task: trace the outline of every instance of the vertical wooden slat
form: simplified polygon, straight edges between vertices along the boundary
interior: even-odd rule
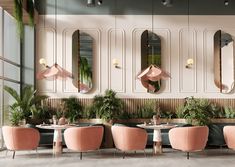
[[[135,98],[123,98],[124,106],[124,111],[130,113],[134,112],[136,113],[139,105],[139,107],[141,107],[145,104],[151,100],[159,104],[162,111],[175,111],[177,107],[184,104],[185,100],[186,99],[151,99],[147,98],[143,99],[144,98],[139,99]],[[230,106],[234,108],[235,108],[235,100],[233,99],[209,99],[210,102],[213,103],[217,104],[219,106]],[[62,100],[63,99],[56,99],[50,98],[43,101],[42,104],[51,108],[56,108],[61,104]],[[79,97],[78,102],[79,100],[82,106],[91,105],[93,100],[94,99],[80,98]]]

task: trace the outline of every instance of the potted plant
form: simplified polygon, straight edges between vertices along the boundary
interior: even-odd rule
[[[34,117],[34,114],[36,110],[40,107],[40,102],[48,97],[46,96],[39,96],[34,94],[36,94],[36,90],[33,89],[33,87],[28,85],[28,86],[23,87],[21,94],[21,95],[17,93],[17,91],[10,87],[6,86],[4,86],[4,90],[7,92],[14,98],[15,102],[11,105],[10,106],[10,120],[14,118],[16,120],[20,120],[25,119],[26,121],[27,122]],[[18,121],[14,121],[16,122]]]
[[[64,112],[64,116],[68,119],[69,123],[73,123],[77,122],[78,119],[82,117],[82,110],[83,110],[82,106],[78,100],[76,100],[78,99],[74,97],[70,97],[66,99],[63,99],[65,105],[65,109],[66,111]]]
[[[177,110],[177,114],[178,118],[183,118],[187,119],[188,123],[195,125],[203,126],[204,125],[209,125],[211,122],[211,120],[214,116],[214,109],[210,106],[212,106],[210,102],[208,100],[204,99],[197,99],[193,97],[189,97],[191,98],[186,98],[186,100],[184,106],[180,106]]]
[[[123,108],[123,104],[122,100],[116,97],[116,92],[112,90],[106,90],[104,95],[98,95],[94,97],[93,103],[93,107],[96,112],[97,116],[103,120],[108,121],[108,122],[118,118]]]

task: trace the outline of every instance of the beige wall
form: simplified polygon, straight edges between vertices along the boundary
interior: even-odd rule
[[[142,32],[147,29],[151,30],[152,24],[150,15],[123,15],[117,16],[117,28],[116,32],[117,38],[117,48],[115,52],[115,45],[114,41],[115,37],[115,20],[113,15],[58,15],[57,46],[57,55],[55,55],[55,28],[53,15],[45,17],[45,26],[42,15],[40,18],[40,23],[37,28],[37,60],[44,57],[51,66],[57,59],[57,63],[61,65],[69,71],[71,71],[72,51],[71,41],[72,33],[78,29],[89,34],[95,39],[94,56],[94,90],[87,94],[78,94],[70,79],[63,81],[59,80],[55,81],[39,81],[37,86],[39,92],[57,98],[74,95],[79,97],[88,98],[92,97],[96,94],[104,92],[108,88],[116,91],[120,97],[130,97],[165,98],[183,98],[189,96],[193,96],[207,98],[234,98],[235,94],[221,94],[214,84],[213,65],[213,35],[219,28],[235,37],[235,16],[190,16],[190,30],[188,34],[188,27],[187,16],[154,16],[154,32],[159,35],[162,41],[162,68],[171,73],[171,79],[163,81],[162,90],[156,94],[148,94],[136,78],[136,74],[140,71],[140,37]],[[195,63],[192,69],[185,69],[186,61],[188,57],[192,57]],[[120,69],[113,68],[112,61],[113,57],[119,60]],[[37,64],[37,71],[42,70],[41,66]]]

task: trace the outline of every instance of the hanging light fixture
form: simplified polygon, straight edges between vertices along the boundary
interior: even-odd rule
[[[161,68],[154,64],[151,64],[151,65],[142,71],[138,74],[137,75],[137,79],[139,79],[140,80],[142,85],[149,91],[150,91],[154,92],[158,90],[157,89],[152,82],[158,82],[162,79],[166,80],[166,79],[170,78],[170,73],[167,72],[161,69]],[[154,29],[154,0],[152,0],[152,15],[151,19],[152,23],[151,31],[151,40],[155,40]],[[154,59],[154,45],[149,45],[147,46],[152,48],[151,49],[152,59]],[[154,63],[154,61],[150,62],[153,63]]]
[[[188,20],[187,18],[188,24],[188,57],[186,62],[186,66],[184,67],[188,68],[192,68],[192,67],[194,63],[193,57],[192,59],[190,56],[190,47],[189,49],[190,45],[190,41],[189,43],[190,39],[190,33],[189,18],[190,14],[189,9],[189,0],[188,1],[188,18],[187,16]]]
[[[117,33],[116,35],[117,27],[117,20],[116,16],[117,18],[116,12],[117,14],[117,0],[115,0],[115,13],[114,20],[115,24],[114,22],[115,26],[114,24],[115,29],[114,33],[115,31],[114,37],[115,35],[114,39],[115,37],[114,41],[115,45],[114,43],[115,47],[115,54],[117,50]],[[113,66],[116,68],[121,68],[119,66],[118,59],[114,58],[112,61]]]
[[[72,78],[72,73],[71,73],[67,71],[57,64],[57,62],[51,66],[48,66],[45,59],[43,59],[43,58],[39,60],[39,64],[43,65],[46,69],[41,71],[37,73],[36,78],[40,80],[41,79],[45,79],[52,80],[62,78],[64,79],[68,78]],[[55,55],[57,55],[57,0],[55,0]],[[44,27],[45,25],[45,16],[44,18]]]
[[[172,7],[172,0],[162,0],[161,2],[164,6],[168,7]]]

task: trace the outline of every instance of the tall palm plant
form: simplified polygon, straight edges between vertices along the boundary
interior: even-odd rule
[[[22,90],[22,94],[21,95],[14,89],[10,87],[6,86],[4,86],[4,90],[7,92],[14,98],[15,102],[11,105],[10,106],[11,111],[11,115],[14,115],[14,113],[19,112],[22,114],[19,114],[22,120],[23,119],[29,120],[31,116],[32,118],[33,116],[33,112],[39,108],[40,104],[41,101],[47,98],[47,96],[39,96],[34,94],[36,94],[36,90],[33,89],[33,87],[28,85],[29,86],[25,86]]]

